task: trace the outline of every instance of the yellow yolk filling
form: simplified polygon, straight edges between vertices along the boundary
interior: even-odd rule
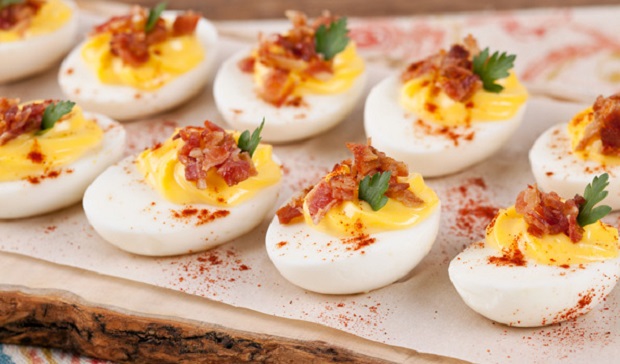
[[[363,59],[357,54],[354,42],[349,42],[348,46],[341,52],[336,55],[333,60],[333,74],[329,79],[321,80],[303,74],[297,71],[290,71],[287,82],[296,85],[292,95],[299,96],[307,94],[336,94],[344,92],[351,88],[358,76],[363,73],[365,67]],[[257,61],[254,68],[254,83],[260,87],[263,85],[263,79],[270,70],[270,68]]]
[[[523,255],[540,263],[550,265],[568,265],[595,262],[618,257],[619,253],[618,234],[617,229],[599,221],[584,227],[585,231],[581,241],[574,244],[566,234],[545,235],[541,239],[527,233],[527,225],[521,214],[517,213],[514,206],[499,212],[493,225],[487,229],[486,245],[499,250],[510,249],[512,244],[516,241]]]
[[[175,140],[170,138],[158,148],[145,150],[136,158],[136,164],[139,170],[145,177],[146,181],[158,191],[167,200],[177,204],[202,203],[223,207],[237,205],[253,197],[263,189],[278,182],[281,177],[281,168],[272,158],[272,145],[259,144],[252,158],[258,174],[234,186],[228,186],[223,179],[212,169],[207,172],[207,188],[203,190],[198,189],[194,182],[185,180],[185,167],[177,158],[177,153],[184,143],[180,138]]]
[[[171,37],[165,41],[149,47],[149,61],[137,67],[124,64],[122,59],[113,55],[110,50],[111,36],[108,32],[92,36],[82,48],[82,56],[84,60],[95,73],[102,83],[117,85],[127,85],[139,89],[149,91],[157,89],[194,68],[205,59],[205,51],[198,38],[194,35]]]
[[[505,88],[499,93],[493,93],[480,89],[468,100],[464,102],[459,102],[452,99],[446,94],[433,86],[433,81],[430,76],[422,76],[408,81],[402,86],[400,94],[400,104],[408,111],[415,114],[425,121],[431,121],[447,126],[468,125],[472,122],[497,121],[510,119],[515,116],[523,103],[527,100],[528,94],[526,89],[519,81],[515,74],[511,73],[509,77],[496,81]]]
[[[421,175],[413,172],[408,178],[411,190],[425,202],[422,206],[412,208],[392,199],[388,199],[387,204],[378,211],[374,211],[366,201],[347,201],[332,207],[316,226],[314,224],[308,210],[307,202],[303,205],[305,223],[319,230],[334,236],[353,236],[361,233],[370,234],[388,230],[406,229],[413,226],[427,218],[435,209],[439,203],[439,199],[433,190],[425,184]]]
[[[595,140],[586,146],[584,150],[577,151],[575,150],[580,141],[584,137],[586,127],[591,123],[594,122],[594,114],[592,108],[590,107],[578,113],[569,123],[567,128],[571,141],[571,148],[574,155],[583,160],[593,160],[603,165],[620,165],[620,157],[607,155],[600,153],[602,146],[600,139]]]
[[[99,148],[103,138],[103,131],[95,121],[85,119],[80,108],[75,105],[70,115],[55,123],[54,127],[38,135],[31,133],[21,135],[0,147],[0,181],[12,181],[40,175],[46,172],[73,162],[92,150]]]
[[[14,29],[6,30],[0,30],[0,42],[9,42],[18,41],[30,37],[50,33],[62,27],[72,16],[72,8],[60,0],[48,0],[40,9],[38,13],[33,17],[29,26],[25,31],[18,31]]]

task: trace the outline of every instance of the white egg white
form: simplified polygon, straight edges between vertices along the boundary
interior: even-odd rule
[[[320,231],[304,223],[282,225],[275,216],[269,227],[266,237],[266,246],[269,257],[283,277],[292,283],[306,290],[327,294],[351,294],[370,291],[390,284],[407,275],[429,252],[435,240],[438,231],[440,218],[440,208],[439,203],[428,217],[408,229],[386,231],[369,235],[374,240],[367,245],[358,247],[356,241],[348,242]]]
[[[0,199],[2,203],[0,210],[0,218],[5,219],[28,217],[53,211],[73,204],[81,200],[88,185],[102,172],[110,165],[116,162],[122,157],[125,147],[125,130],[120,124],[105,116],[85,112],[84,116],[88,119],[95,119],[104,132],[102,143],[101,147],[86,154],[68,165],[55,169],[59,174],[56,178],[33,176],[39,183],[33,183],[27,180],[0,182]],[[49,172],[43,175],[49,175]]]
[[[529,152],[529,159],[537,185],[544,191],[554,191],[564,198],[572,198],[577,194],[583,195],[586,186],[596,177],[608,171],[610,184],[607,188],[608,194],[603,203],[612,207],[613,210],[620,210],[620,166],[607,165],[603,166],[596,161],[579,159],[572,152],[570,137],[567,130],[567,124],[563,123],[552,127],[539,136]]]
[[[104,113],[119,120],[134,119],[151,115],[167,110],[184,102],[204,88],[216,61],[218,34],[213,24],[202,17],[197,24],[196,34],[205,51],[205,59],[192,69],[155,90],[149,91],[137,89],[131,86],[123,85],[112,85],[102,83],[86,63],[81,54],[85,41],[73,49],[63,62],[60,68],[58,80],[63,93],[70,99],[77,102],[86,110]],[[178,13],[171,11],[165,11],[161,17],[172,19]]]
[[[246,49],[235,54],[223,63],[215,78],[213,91],[216,104],[220,113],[233,128],[239,130],[253,130],[260,125],[263,116],[266,121],[261,135],[266,142],[288,142],[307,138],[323,132],[333,127],[343,120],[353,109],[357,101],[363,92],[366,80],[366,71],[357,77],[352,86],[344,92],[337,94],[328,94],[324,95],[314,94],[302,95],[303,103],[299,106],[285,106],[277,107],[260,99],[256,93],[252,74],[242,72],[237,65],[239,61],[250,54],[252,50]]]
[[[137,169],[134,162],[136,156],[130,156],[108,169],[96,179],[86,191],[83,202],[84,210],[91,225],[103,239],[123,250],[136,254],[152,256],[164,256],[184,254],[205,250],[229,241],[248,232],[262,222],[266,214],[273,206],[278,197],[280,182],[263,189],[250,199],[232,207],[221,207],[204,204],[191,204],[183,205],[170,202],[164,198],[145,181],[143,175]],[[211,214],[221,211],[227,211],[227,215],[202,223],[196,214],[179,219],[176,215],[187,209],[207,210]]]
[[[71,16],[68,21],[55,31],[45,34],[28,37],[18,41],[10,42],[0,42],[0,83],[8,82],[18,80],[50,68],[64,56],[71,48],[75,42],[78,28],[78,22],[77,9],[73,1],[64,0],[63,2],[70,6],[72,10]]]
[[[456,144],[452,138],[437,132],[442,126],[428,121],[424,122],[434,128],[432,132],[416,124],[418,117],[404,109],[399,103],[399,95],[402,84],[398,75],[393,75],[382,81],[371,90],[366,102],[364,116],[364,124],[367,137],[372,138],[373,146],[396,159],[407,163],[409,167],[427,177],[441,176],[460,171],[486,159],[499,150],[520,125],[525,111],[525,104],[521,106],[516,115],[507,120],[497,121],[472,122],[469,127],[459,126],[453,129],[454,134],[460,135]],[[471,141],[464,136],[472,135]]]
[[[511,326],[524,327],[533,327],[549,325],[585,314],[605,299],[615,285],[620,275],[620,258],[565,268],[541,264],[528,260],[524,266],[497,265],[488,261],[490,256],[502,256],[499,252],[492,248],[485,247],[482,242],[470,246],[452,260],[449,267],[449,277],[457,291],[468,306],[480,314],[494,321]]]

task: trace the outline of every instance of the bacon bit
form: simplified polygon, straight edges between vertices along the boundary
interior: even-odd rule
[[[0,146],[17,137],[22,134],[32,132],[40,129],[44,111],[47,106],[53,102],[52,100],[45,100],[41,102],[27,104],[20,107],[19,103],[19,99],[0,98]]]
[[[195,226],[200,226],[211,222],[217,219],[225,217],[229,215],[231,211],[225,210],[217,210],[212,212],[206,209],[197,209],[192,207],[188,207],[182,210],[170,210],[173,218],[184,221],[187,223],[189,219],[196,219]]]
[[[518,246],[518,243],[520,236],[517,236],[513,241],[509,248],[502,249],[502,257],[492,256],[488,257],[488,261],[490,264],[494,264],[498,266],[526,266],[526,261],[524,256]]]
[[[27,0],[19,4],[12,4],[0,9],[0,30],[5,31],[12,30],[22,34],[25,32],[30,25],[32,20],[37,14],[42,6],[44,5],[45,1],[41,0]]]
[[[593,105],[593,121],[587,125],[584,131],[584,135],[577,145],[576,150],[583,150],[591,143],[595,140],[600,139],[601,143],[601,153],[607,155],[620,156],[620,94],[616,94],[606,98],[599,96]]]
[[[185,165],[185,180],[196,182],[196,187],[204,190],[207,186],[207,172],[214,167],[217,174],[222,177],[228,186],[232,186],[258,174],[249,154],[239,149],[233,137],[223,129],[208,120],[204,122],[205,127],[188,126],[180,130],[172,139],[180,138],[185,142],[178,152],[178,160]]]
[[[408,66],[401,76],[402,82],[428,75],[432,81],[430,84],[433,88],[435,92],[441,90],[454,100],[459,102],[463,102],[471,98],[477,90],[482,87],[482,83],[478,75],[473,72],[472,58],[480,52],[476,41],[470,34],[464,39],[463,44],[454,44],[448,51],[442,50],[437,53],[423,60],[415,62]]]
[[[259,45],[256,55],[245,58],[238,63],[238,67],[244,72],[249,73],[254,71],[255,63],[258,62],[270,69],[263,78],[263,85],[257,89],[258,95],[265,101],[279,107],[284,105],[293,106],[301,105],[301,98],[292,96],[293,91],[296,85],[289,77],[291,72],[299,72],[303,78],[328,79],[333,75],[333,60],[325,61],[322,55],[316,53],[314,35],[320,25],[328,25],[339,17],[332,16],[329,12],[325,12],[310,25],[305,14],[295,11],[287,11],[286,15],[294,27],[284,34],[273,34],[269,36],[259,35]],[[292,102],[291,99],[298,99]]]
[[[347,143],[347,148],[354,154],[354,161],[346,160],[334,166],[333,170],[322,180],[287,205],[278,210],[277,215],[281,224],[286,224],[303,215],[303,204],[305,199],[308,205],[308,211],[314,223],[317,224],[329,210],[333,206],[345,201],[352,201],[357,200],[359,183],[365,176],[388,171],[392,172],[386,196],[400,202],[408,207],[416,207],[421,205],[425,202],[409,189],[409,184],[397,181],[399,177],[407,177],[409,173],[406,165],[387,156],[370,145]]]
[[[579,213],[579,206],[585,203],[585,199],[581,196],[577,195],[572,199],[564,201],[555,192],[545,193],[541,191],[535,186],[530,185],[527,189],[521,192],[518,196],[515,204],[515,208],[517,212],[523,215],[528,227],[527,232],[539,238],[546,234],[552,235],[556,234],[563,233],[569,237],[573,243],[579,242],[583,235],[584,230],[577,222],[577,217]]]
[[[120,57],[124,63],[133,67],[137,67],[143,64],[149,60],[150,56],[148,51],[150,46],[166,41],[170,37],[175,37],[194,34],[200,15],[191,11],[186,12],[177,16],[174,21],[171,29],[168,29],[165,19],[159,18],[153,29],[148,33],[145,32],[145,26],[148,17],[148,13],[146,9],[139,6],[134,6],[128,15],[112,17],[106,22],[95,27],[92,34],[111,33],[110,47],[111,53],[115,56]]]

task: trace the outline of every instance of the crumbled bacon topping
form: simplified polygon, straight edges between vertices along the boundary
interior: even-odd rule
[[[13,4],[0,8],[0,30],[5,31],[12,30],[22,34],[29,26],[31,22],[45,2],[44,0],[27,0],[22,3]]]
[[[0,98],[0,145],[3,145],[22,134],[32,132],[40,129],[44,111],[47,106],[53,102],[52,100],[47,100],[40,102],[27,104],[19,107],[19,99]]]
[[[145,28],[148,18],[148,11],[144,8],[138,6],[134,6],[129,15],[117,16],[113,17],[106,22],[95,27],[92,34],[110,33],[112,37],[110,44],[111,53],[116,56],[121,58],[125,64],[136,67],[148,61],[150,56],[148,50],[150,46],[166,41],[170,37],[174,37],[193,34],[200,18],[200,15],[191,11],[186,12],[177,16],[170,28],[166,26],[166,21],[160,17],[151,31],[146,33]]]
[[[218,175],[222,177],[228,186],[232,186],[258,174],[249,154],[238,147],[234,138],[223,129],[209,121],[204,121],[204,127],[189,126],[180,130],[172,139],[180,138],[185,142],[178,152],[178,159],[185,167],[185,179],[196,183],[197,188],[204,190],[207,186],[207,172],[213,168]]]
[[[596,140],[601,140],[601,153],[607,155],[620,156],[620,94],[616,94],[606,98],[599,96],[593,105],[593,121],[587,125],[584,131],[584,135],[577,145],[576,150],[583,150],[592,142]]]
[[[551,235],[562,233],[566,235],[575,243],[580,241],[584,232],[583,228],[577,223],[577,217],[579,213],[579,207],[586,202],[582,196],[576,195],[575,198],[564,201],[554,192],[546,193],[541,191],[535,186],[530,186],[519,194],[516,200],[515,208],[518,213],[522,214],[528,226],[528,233],[539,238],[546,234]]]
[[[357,200],[360,181],[367,176],[388,171],[392,172],[386,196],[400,202],[409,207],[415,207],[425,203],[422,199],[409,189],[409,183],[399,182],[399,177],[408,177],[409,173],[406,165],[387,156],[370,145],[347,143],[347,148],[354,154],[354,161],[346,160],[336,165],[329,174],[313,187],[304,192],[301,196],[295,199],[285,206],[278,210],[277,214],[280,223],[287,224],[297,217],[303,215],[303,204],[305,199],[308,206],[308,211],[315,224],[319,222],[332,207],[345,201],[352,201]]]
[[[297,72],[304,78],[329,79],[333,73],[333,60],[328,61],[324,59],[322,54],[317,53],[315,49],[315,32],[320,25],[327,25],[338,19],[327,11],[310,23],[305,14],[297,11],[287,11],[286,15],[294,27],[284,34],[273,34],[269,36],[259,35],[259,46],[255,55],[242,59],[238,65],[243,72],[252,73],[257,61],[270,69],[263,77],[263,85],[257,89],[258,94],[263,100],[276,106],[288,105],[295,101],[292,95],[295,85],[289,77],[291,72]]]
[[[479,76],[473,72],[472,58],[480,52],[476,41],[470,34],[464,39],[463,44],[454,44],[447,52],[442,49],[436,54],[432,55],[425,59],[413,63],[405,70],[401,76],[401,80],[404,82],[427,75],[431,81],[431,86],[438,90],[442,91],[452,99],[456,101],[463,102],[472,97],[476,91],[482,87],[482,83]]]

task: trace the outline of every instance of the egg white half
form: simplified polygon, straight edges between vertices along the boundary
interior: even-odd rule
[[[501,256],[494,248],[484,247],[483,243],[471,245],[452,260],[448,270],[450,279],[465,303],[476,312],[494,321],[512,326],[523,327],[534,327],[552,324],[579,316],[588,312],[603,300],[612,290],[620,275],[620,258],[588,264],[584,264],[582,268],[576,265],[565,268],[541,264],[528,260],[526,266],[516,266],[496,265],[488,262],[489,256]]]
[[[530,150],[529,159],[536,182],[543,191],[554,191],[564,198],[572,198],[577,194],[583,195],[585,187],[597,176],[608,171],[610,184],[607,188],[608,194],[603,203],[612,207],[613,210],[620,210],[620,166],[608,165],[604,167],[596,161],[579,159],[572,152],[570,138],[567,129],[567,123],[553,126],[540,135]]]
[[[136,156],[130,156],[109,168],[95,180],[85,193],[83,204],[86,215],[91,225],[103,239],[123,250],[137,254],[152,256],[163,256],[185,254],[205,250],[229,241],[246,233],[262,222],[266,214],[273,206],[278,197],[280,182],[263,189],[252,198],[235,206],[229,207],[219,207],[206,204],[190,204],[184,205],[172,203],[165,199],[144,180],[144,176],[138,171],[134,162]],[[179,212],[187,208],[205,209],[212,213],[226,209],[230,214],[201,225],[195,216],[179,219],[174,217],[174,211]]]
[[[78,28],[78,24],[77,9],[73,1],[68,1],[63,1],[72,8],[71,16],[66,23],[56,30],[52,32],[26,38],[22,40],[11,42],[0,42],[0,83],[8,82],[18,80],[45,70],[50,68],[64,56],[71,48],[75,42]]]
[[[205,59],[191,70],[177,77],[156,90],[149,91],[137,89],[131,86],[103,84],[86,63],[81,54],[85,41],[74,48],[61,65],[58,80],[63,93],[70,99],[77,102],[86,110],[104,113],[119,120],[135,119],[162,112],[182,103],[203,89],[208,81],[208,77],[215,64],[217,51],[217,32],[213,24],[202,17],[197,24],[196,34],[205,51]],[[167,19],[173,19],[177,13],[172,11],[165,11],[162,16]]]
[[[53,211],[73,204],[81,200],[88,185],[102,172],[110,165],[116,162],[122,157],[125,147],[125,130],[120,124],[105,116],[84,112],[85,119],[95,119],[98,125],[103,129],[104,133],[101,147],[84,155],[79,159],[67,165],[54,169],[60,173],[57,178],[42,178],[35,185],[27,180],[0,182],[0,199],[2,203],[0,209],[0,218],[4,219],[28,217]]]
[[[252,74],[242,72],[237,65],[240,60],[246,57],[252,52],[249,48],[236,53],[222,64],[215,78],[213,91],[216,104],[220,113],[233,128],[239,130],[253,130],[260,125],[263,116],[266,121],[261,135],[266,142],[288,142],[307,138],[323,132],[333,127],[343,120],[353,109],[357,101],[363,92],[366,80],[366,71],[359,75],[348,90],[342,93],[321,95],[317,94],[302,95],[303,102],[301,106],[285,106],[277,107],[260,99],[256,93]]]
[[[469,127],[460,126],[454,129],[455,133],[463,136],[472,133],[473,137],[470,141],[462,137],[458,138],[458,145],[451,139],[444,135],[439,135],[428,131],[416,125],[418,117],[405,110],[399,103],[399,96],[402,85],[399,75],[393,75],[383,80],[371,90],[366,102],[364,116],[364,125],[367,137],[371,138],[374,146],[394,158],[407,163],[409,167],[427,177],[442,176],[465,169],[489,157],[500,149],[521,124],[525,110],[525,103],[521,106],[516,115],[509,119],[500,121],[473,122]]]
[[[427,218],[408,229],[386,231],[369,235],[376,241],[355,251],[356,243],[344,243],[341,239],[319,231],[304,223],[285,225],[280,224],[276,216],[272,221],[266,234],[266,247],[269,257],[283,277],[299,287],[311,291],[328,294],[350,294],[370,291],[392,283],[408,274],[429,252],[435,240],[438,231],[440,218],[440,205],[438,204]]]

